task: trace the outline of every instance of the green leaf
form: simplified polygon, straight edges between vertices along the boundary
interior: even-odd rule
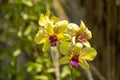
[[[34,41],[38,44],[44,43],[46,40],[45,34],[46,35],[42,28],[41,28],[35,36]]]
[[[79,30],[80,34],[83,34],[86,28],[85,24],[84,24],[82,20],[80,26],[80,32]]]
[[[54,29],[52,25],[49,23],[45,26],[45,28],[47,32],[47,33],[52,34],[54,33]]]
[[[62,57],[60,60],[60,65],[69,63],[70,59],[68,56],[64,56],[66,57]]]
[[[21,50],[20,49],[16,49],[13,53],[13,56],[16,57],[21,53]]]
[[[32,7],[33,6],[33,2],[28,0],[22,0],[23,3],[29,7]]]
[[[81,43],[76,43],[74,49],[74,53],[76,54],[80,54],[80,52],[83,46]]]
[[[36,72],[41,72],[42,70],[42,65],[37,63],[34,64],[34,65]]]
[[[61,70],[61,78],[64,78],[70,75],[70,70],[69,66],[63,66]]]
[[[83,69],[88,70],[89,70],[89,65],[85,60],[81,60],[80,63],[80,65]]]
[[[47,41],[43,44],[42,50],[43,52],[47,51],[50,45],[49,40]]]
[[[47,76],[48,75],[36,75],[35,78],[35,80],[49,80]]]
[[[51,73],[55,72],[55,68],[50,68],[45,72],[50,73]]]
[[[58,21],[55,25],[55,32],[57,33],[61,33],[66,31],[68,26],[68,21],[66,20],[62,20],[64,21]]]
[[[61,42],[59,46],[60,52],[64,55],[68,55],[72,48],[72,44],[69,42]]]
[[[85,47],[87,48],[84,48],[81,55],[81,59],[91,61],[94,59],[97,54],[96,50],[94,48],[90,47]]]
[[[27,36],[31,33],[32,29],[32,26],[28,26],[24,33],[25,36]]]

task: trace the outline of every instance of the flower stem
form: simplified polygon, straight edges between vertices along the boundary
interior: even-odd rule
[[[52,58],[55,68],[55,70],[56,80],[60,80],[60,68],[58,58],[59,57],[58,54],[58,48],[56,47],[51,47],[51,54]]]
[[[73,75],[73,70],[71,65],[70,63],[70,67],[71,75],[71,80],[74,80]]]

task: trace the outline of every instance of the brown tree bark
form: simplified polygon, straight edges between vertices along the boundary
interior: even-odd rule
[[[118,39],[120,36],[116,36],[120,34],[120,27],[119,29],[120,25],[119,26],[120,18],[120,5],[117,5],[115,0],[95,0],[97,1],[93,0],[95,1],[86,1],[87,13],[88,13],[86,19],[87,17],[87,21],[90,26],[91,26],[93,34],[93,40],[92,42],[96,47],[98,51],[98,55],[96,61],[96,65],[97,65],[99,69],[105,77],[108,80],[119,80],[120,78],[119,76],[118,78],[118,74],[120,74],[118,71],[119,71],[119,69],[115,67],[119,66],[119,62],[118,64],[116,56],[117,55],[120,53],[118,50],[117,52],[118,46],[115,46],[120,44],[120,41]],[[118,44],[115,43],[117,42]]]
[[[120,78],[119,73],[120,75],[120,67],[119,63],[120,59],[120,24],[120,0],[63,0],[65,1],[59,0],[64,8],[63,8],[71,22],[75,22],[75,23],[79,24],[80,20],[82,19],[90,30],[92,31],[93,37],[92,41],[91,42],[92,46],[96,48],[98,53],[98,54],[94,62],[95,65],[100,72],[106,80],[119,80]],[[100,78],[95,77],[94,76],[95,80],[99,80]],[[94,71],[93,74],[95,74]]]

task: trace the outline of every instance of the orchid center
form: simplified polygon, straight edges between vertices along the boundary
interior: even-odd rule
[[[81,34],[83,35],[78,35],[76,39],[76,40],[81,42],[85,42],[87,38],[86,34]]]
[[[71,65],[76,68],[77,66],[78,68],[79,64],[78,55],[74,55],[71,59]]]
[[[54,46],[53,47],[57,45],[57,41],[58,41],[57,37],[54,33],[54,35],[51,35],[49,38],[50,42],[50,46]]]

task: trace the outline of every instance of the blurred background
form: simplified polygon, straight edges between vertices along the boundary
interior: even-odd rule
[[[56,80],[54,66],[51,57],[51,55],[47,53],[43,53],[41,50],[41,45],[37,45],[34,41],[34,37],[37,32],[39,27],[38,22],[39,17],[40,13],[46,13],[46,9],[50,8],[51,14],[51,15],[55,15],[61,19],[61,20],[66,19],[79,25],[80,24],[80,20],[83,20],[87,27],[92,31],[93,37],[91,41],[90,42],[92,46],[96,49],[98,53],[97,56],[94,61],[90,62],[90,64],[92,75],[94,80],[120,80],[120,0],[0,0],[0,80]],[[60,67],[61,69],[61,73],[60,80],[70,80],[70,71],[69,66],[65,65]],[[74,69],[74,76],[75,80],[88,80],[84,72],[85,71]]]

